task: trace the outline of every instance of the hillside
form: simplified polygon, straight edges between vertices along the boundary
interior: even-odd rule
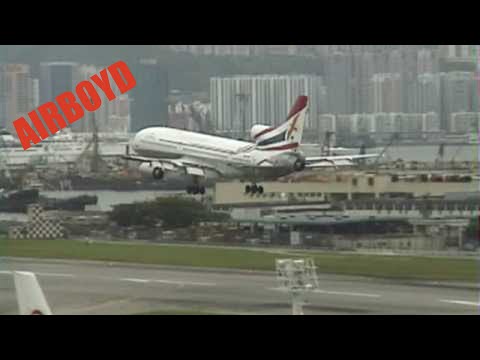
[[[108,65],[118,60],[123,60],[130,64],[141,58],[150,57],[156,57],[161,67],[169,73],[170,88],[195,91],[209,91],[209,77],[237,74],[277,74],[300,73],[321,74],[323,70],[322,62],[318,59],[293,56],[266,56],[244,57],[222,56],[195,56],[190,54],[176,53],[161,45],[2,45],[0,49],[0,63],[25,63],[31,65],[33,76],[38,76],[40,62],[51,61],[74,61],[80,63],[102,66]]]

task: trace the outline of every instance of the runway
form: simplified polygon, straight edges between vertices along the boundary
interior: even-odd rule
[[[52,310],[56,314],[134,314],[154,311],[179,309],[228,314],[291,314],[290,296],[278,289],[274,273],[255,273],[170,267],[114,264],[95,262],[34,260],[30,259],[4,259],[0,260],[0,314],[14,314],[18,312],[11,270],[32,271],[36,273]],[[389,280],[319,274],[319,290],[306,296],[305,314],[476,314],[480,314],[479,291],[472,287],[451,287],[427,285],[415,285]]]

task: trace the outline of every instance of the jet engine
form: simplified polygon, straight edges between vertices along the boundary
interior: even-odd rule
[[[273,158],[273,163],[277,166],[287,168],[297,172],[303,171],[306,166],[305,156],[299,153],[293,154],[281,154]]]
[[[303,171],[305,169],[306,165],[306,163],[305,158],[297,158],[293,164],[293,167],[294,171],[299,172]]]
[[[257,137],[261,134],[267,130],[272,129],[270,126],[262,125],[254,125],[251,129],[251,136],[252,140],[256,140]]]
[[[160,163],[142,163],[139,167],[139,171],[143,174],[152,176],[155,180],[162,180],[164,177],[164,171]]]

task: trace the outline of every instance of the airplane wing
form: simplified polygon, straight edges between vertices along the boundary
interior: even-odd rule
[[[210,170],[215,172],[220,175],[222,175],[217,169],[207,164],[188,159],[183,158],[177,159],[169,159],[144,157],[140,156],[132,155],[123,155],[122,158],[126,160],[134,161],[142,163],[148,163],[152,166],[154,164],[162,168],[162,170],[171,171],[177,171],[184,170],[186,174],[206,177],[205,170]]]
[[[353,166],[354,164],[355,163],[345,160],[340,160],[338,161],[322,161],[307,163],[305,167],[306,167],[306,169],[329,168],[334,167],[349,166]]]
[[[350,161],[352,162],[356,160],[372,158],[376,158],[380,156],[379,154],[366,154],[364,155],[350,155],[330,156],[308,157],[307,158],[307,163],[309,162],[326,161],[334,161],[345,160]]]
[[[351,166],[355,164],[355,161],[365,159],[373,158],[377,158],[381,155],[377,154],[367,154],[363,155],[353,155],[331,156],[307,157],[306,160],[306,168],[315,168],[345,166]]]

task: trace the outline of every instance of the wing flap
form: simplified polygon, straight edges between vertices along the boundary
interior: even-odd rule
[[[177,167],[172,164],[168,162],[162,162],[162,168],[165,170],[171,171],[175,171]]]
[[[336,163],[340,161],[348,161],[352,162],[356,160],[366,159],[373,158],[377,158],[381,155],[377,154],[367,154],[363,155],[355,155],[333,156],[329,156],[311,157],[307,157],[306,160],[307,163],[324,162],[334,162]]]
[[[197,176],[205,177],[205,173],[203,169],[196,167],[186,166],[185,169],[187,173],[187,174]]]
[[[126,155],[122,155],[121,158],[127,160],[141,162],[157,162],[160,160],[158,159],[145,157],[137,156]]]
[[[323,161],[308,163],[306,164],[306,168],[309,169],[323,168],[332,167],[349,166],[353,166],[354,164],[355,163],[345,160],[340,160],[338,161]]]

